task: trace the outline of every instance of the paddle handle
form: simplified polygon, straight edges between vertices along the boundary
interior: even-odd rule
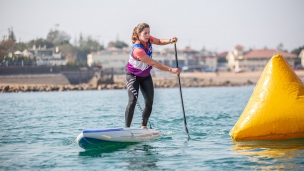
[[[183,114],[184,122],[184,126],[186,131],[188,135],[188,137],[190,137],[189,134],[189,130],[188,132],[186,117],[184,107],[182,92],[180,78],[179,74],[178,76],[178,82],[179,86],[180,94],[181,101]],[[174,42],[175,54],[176,64],[177,69],[178,67],[178,62],[177,53],[176,42]]]

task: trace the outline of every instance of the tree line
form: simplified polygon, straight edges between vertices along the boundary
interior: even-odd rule
[[[70,44],[71,36],[64,31],[56,29],[51,29],[46,36],[46,38],[39,38],[31,40],[27,42],[17,42],[15,34],[12,28],[8,28],[8,36],[4,36],[2,41],[0,43],[0,65],[2,65],[7,61],[14,62],[23,61],[28,62],[32,62],[36,60],[34,56],[34,58],[25,57],[21,55],[17,56],[13,52],[19,51],[23,51],[26,49],[30,49],[34,46],[39,47],[45,47],[48,49],[58,47],[60,50],[63,58],[65,58],[68,62],[68,66],[87,66],[87,55],[92,52],[102,50],[106,48],[95,39],[90,36],[84,37],[81,33],[78,39],[74,41],[74,44]],[[128,44],[122,41],[116,40],[108,43],[107,47],[112,47],[121,48],[128,47]],[[299,47],[292,50],[291,53],[298,55],[304,49],[304,45]],[[277,47],[278,50],[285,51],[282,42]],[[204,47],[202,51],[205,51]],[[8,55],[11,54],[11,56]]]
[[[64,31],[56,29],[51,29],[47,34],[46,38],[39,38],[31,40],[27,42],[17,42],[15,34],[12,28],[8,28],[8,36],[4,36],[2,41],[0,43],[0,64],[4,64],[7,61],[13,62],[14,61],[20,61],[22,60],[27,62],[36,60],[35,58],[31,58],[20,55],[16,56],[13,52],[19,51],[23,51],[27,49],[32,49],[34,46],[39,47],[44,47],[50,49],[57,47],[60,49],[63,58],[67,59],[68,65],[87,66],[87,55],[93,51],[98,51],[106,48],[102,45],[95,39],[90,36],[85,37],[80,33],[78,40],[75,40],[73,45],[71,42],[71,36]],[[112,47],[121,48],[129,46],[124,42],[117,40],[109,42],[108,47]]]

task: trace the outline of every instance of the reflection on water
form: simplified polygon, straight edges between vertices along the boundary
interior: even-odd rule
[[[304,155],[304,139],[292,139],[294,140],[271,141],[234,141],[233,144],[232,149],[236,154],[240,155],[245,156],[251,161],[258,164],[255,166],[251,166],[251,168],[256,169],[267,169],[265,170],[272,169],[292,169],[290,168],[297,169],[303,169],[304,165],[303,159]]]
[[[118,151],[123,150],[132,145],[137,144],[135,143],[119,143],[113,142],[113,143],[106,146],[102,148],[97,148],[89,149],[85,151],[79,152],[79,156],[97,157],[102,157],[102,154],[108,153],[112,153]]]
[[[151,146],[146,144],[134,143],[120,143],[115,145],[104,147],[105,148],[87,150],[85,151],[79,152],[79,156],[84,157],[87,159],[87,157],[98,158],[109,157],[112,153],[114,157],[115,156],[114,160],[119,159],[124,162],[128,164],[127,168],[129,169],[127,170],[148,170],[157,168],[156,164],[158,160],[157,157],[157,153],[154,147]],[[118,155],[120,151],[127,151],[127,155],[118,156],[120,155]]]
[[[148,145],[141,145],[143,146],[138,146],[131,151],[130,150],[130,155],[126,162],[129,163],[128,167],[128,170],[145,170],[156,169],[157,167],[156,162],[157,164],[158,159],[157,158],[157,152],[155,152],[154,148]]]

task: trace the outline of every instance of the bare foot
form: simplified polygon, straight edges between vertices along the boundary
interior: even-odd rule
[[[148,129],[147,126],[143,126],[140,128],[144,129]]]

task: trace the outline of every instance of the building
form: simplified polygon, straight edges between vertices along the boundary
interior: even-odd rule
[[[39,65],[53,65],[51,66],[60,65],[66,65],[67,63],[68,62],[64,59],[63,58],[60,51],[58,47],[52,48],[47,49],[45,45],[44,47],[39,46],[37,49],[35,45],[34,45],[32,49],[27,49],[22,52],[23,56],[33,58],[35,57],[36,59],[36,64]]]
[[[129,58],[129,52],[128,48],[121,49],[113,47],[107,49],[96,52],[91,52],[91,53],[87,55],[87,63],[89,67],[94,66],[102,66],[103,69],[108,69],[112,68],[114,72],[114,73],[118,74],[125,73],[125,68]]]
[[[125,68],[127,63],[129,59],[130,47],[122,49],[112,47],[98,52],[93,52],[87,55],[87,62],[88,66],[102,66],[103,69],[107,69],[112,68],[116,74],[120,74],[125,73]],[[217,58],[215,54],[211,53],[201,53],[198,51],[194,50],[189,47],[184,48],[186,49],[177,49],[178,64],[180,69],[184,71],[214,71],[217,67]],[[165,49],[161,51],[153,51],[153,59],[158,62],[171,67],[176,67],[175,50],[174,48],[168,48],[170,49]],[[152,72],[156,74],[161,71],[157,69],[153,69]]]
[[[153,51],[153,59],[163,64],[174,68],[175,67],[176,67],[175,48],[170,48],[166,49],[162,50],[164,51],[154,53]],[[178,49],[176,51],[178,62],[178,67],[182,69],[186,70],[191,66],[193,65],[192,58],[193,55],[197,54],[197,52],[188,47],[184,50]]]
[[[243,46],[237,45],[233,50],[232,52],[228,52],[227,57],[226,55],[227,63],[227,68],[232,71],[239,71],[240,69],[239,64],[239,60],[242,60],[243,58],[244,53],[243,50]]]
[[[237,72],[244,71],[259,71],[263,70],[268,62],[272,57],[275,54],[280,54],[285,58],[292,68],[294,68],[294,64],[295,60],[297,57],[297,55],[290,53],[278,50],[269,49],[253,50],[246,52],[245,52],[243,47],[239,45],[237,46],[236,46],[232,52],[228,52],[227,57],[226,55],[227,62],[228,60],[227,66],[229,70]]]
[[[228,65],[226,58],[226,57],[228,53],[227,51],[219,53],[217,55],[217,67],[218,71],[227,71],[227,63]]]
[[[112,68],[116,74],[120,74],[125,73],[125,69],[129,59],[130,54],[130,47],[122,49],[121,49],[113,47],[97,52],[93,52],[88,55],[87,56],[87,62],[88,66],[102,66],[103,69],[108,69]],[[175,63],[174,50],[170,50],[159,52],[161,51],[153,51],[153,59],[156,61],[172,67],[176,65]],[[185,61],[184,56],[181,55],[179,58],[179,65],[184,66]]]
[[[301,60],[301,67],[304,68],[304,49],[300,52],[299,57]]]
[[[207,52],[206,51],[202,52],[197,51],[189,47],[184,48],[186,49],[177,49],[177,53],[179,68],[186,72],[190,72],[197,71],[202,72],[206,71],[207,72],[211,71],[215,71],[217,67],[217,57],[215,53]],[[164,64],[172,67],[176,67],[175,51],[174,47],[170,49],[166,49],[159,54],[155,56],[153,56],[154,59]]]
[[[203,66],[203,70],[200,71],[211,72],[216,72],[214,71],[218,70],[218,57],[216,53],[212,52],[202,51],[204,52],[200,52],[199,61],[197,62]]]

